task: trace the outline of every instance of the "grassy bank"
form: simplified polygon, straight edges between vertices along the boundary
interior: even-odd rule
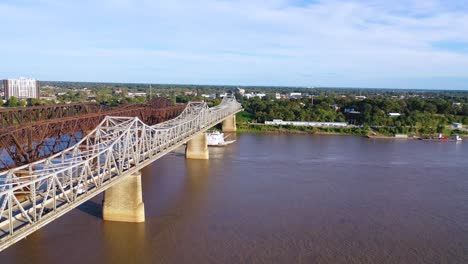
[[[278,126],[258,125],[254,125],[246,123],[239,123],[238,126],[237,131],[241,133],[245,133],[246,132],[250,133],[265,134],[318,134],[341,135],[350,135],[367,136],[367,129],[361,128],[322,128],[312,127],[290,126]]]
[[[429,133],[424,130],[426,129],[418,128],[420,129],[415,128],[405,127],[372,127],[372,131],[380,135],[391,137],[392,137],[396,134],[401,134],[421,136],[422,137],[429,136],[433,136],[437,134],[438,133]],[[457,130],[446,128],[440,128],[438,131],[446,136],[460,135],[460,136],[464,135],[468,135],[468,132],[463,130]]]
[[[375,129],[371,130],[378,133],[373,133],[367,128],[322,128],[312,127],[290,126],[273,126],[257,124],[243,123],[237,123],[237,131],[240,133],[272,134],[306,134],[329,135],[341,135],[370,136],[376,138],[395,138],[393,132],[402,132],[400,131],[387,131],[383,129]],[[443,134],[447,136],[458,135],[462,137],[468,137],[468,132],[464,131],[454,130],[449,130],[447,129],[443,131]],[[434,136],[434,134],[430,134],[428,135],[412,133],[411,132],[406,134],[413,135],[421,137],[430,136]]]

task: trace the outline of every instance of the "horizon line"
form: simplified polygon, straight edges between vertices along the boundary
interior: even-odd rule
[[[446,88],[448,89],[440,88],[433,89],[429,88],[401,88],[379,87],[366,87],[328,86],[317,86],[313,85],[307,86],[276,85],[252,85],[220,84],[194,83],[166,83],[144,82],[136,82],[102,81],[78,81],[48,80],[37,80],[43,82],[48,82],[52,83],[56,82],[71,83],[87,83],[110,84],[126,84],[149,85],[170,85],[193,86],[217,86],[238,87],[267,88],[285,88],[312,89],[352,89],[381,90],[391,90],[410,91],[414,90],[423,91],[441,91],[468,92],[468,88],[466,89],[454,89]]]

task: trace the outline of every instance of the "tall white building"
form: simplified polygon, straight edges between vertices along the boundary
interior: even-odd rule
[[[20,78],[18,79],[9,79],[3,80],[4,92],[4,96],[6,100],[13,96],[20,99],[36,98],[40,98],[39,85],[39,81],[34,79]]]

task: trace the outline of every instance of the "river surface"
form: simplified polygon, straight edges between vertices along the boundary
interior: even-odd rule
[[[164,157],[143,170],[143,181],[146,222],[141,224],[107,222],[100,220],[102,196],[97,197],[13,246],[0,253],[0,263],[278,263],[468,263],[468,143],[441,143],[412,140],[375,140],[345,136],[273,135],[239,134],[236,143],[225,148],[210,148],[210,161],[185,160],[181,149]]]

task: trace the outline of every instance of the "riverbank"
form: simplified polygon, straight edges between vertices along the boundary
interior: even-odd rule
[[[275,126],[252,124],[246,123],[238,124],[237,132],[242,133],[268,134],[306,134],[329,135],[345,135],[366,136],[367,132],[365,129],[356,127],[336,128],[321,128],[315,127],[293,126]]]
[[[332,127],[324,128],[316,127],[294,126],[275,126],[259,124],[243,123],[237,123],[238,128],[236,132],[243,133],[268,134],[305,134],[328,135],[349,135],[365,137],[375,139],[417,139],[422,137],[431,136],[429,135],[419,135],[404,137],[396,137],[392,135],[388,135],[379,133],[372,133],[372,131],[365,128],[359,127]],[[459,133],[460,137],[464,138],[468,138],[468,134]],[[447,136],[451,136],[457,134],[452,131],[452,133],[447,133]]]

